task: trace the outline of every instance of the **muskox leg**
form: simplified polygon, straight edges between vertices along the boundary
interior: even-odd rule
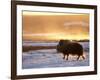
[[[64,60],[66,55],[64,54],[63,54],[63,58]]]
[[[67,56],[66,60],[68,60],[69,54],[67,54]]]
[[[79,54],[77,60],[79,60],[80,56]]]
[[[82,54],[82,58],[85,59],[85,58]]]

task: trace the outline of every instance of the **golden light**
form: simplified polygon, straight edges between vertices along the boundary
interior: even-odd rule
[[[22,13],[23,19],[22,18],[23,22],[22,20],[23,28],[23,40],[57,40],[55,41],[62,39],[76,40],[80,40],[89,39],[89,14],[82,14],[74,13],[76,14],[72,13],[60,13],[44,12],[37,12],[23,11],[23,15]]]

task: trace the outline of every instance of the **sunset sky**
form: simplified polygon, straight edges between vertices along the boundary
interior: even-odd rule
[[[89,39],[89,14],[81,14],[75,13],[77,14],[73,13],[60,13],[44,12],[35,12],[23,11],[22,14],[23,20],[22,18],[23,34],[23,40],[33,40],[31,41],[38,40],[38,41],[45,40],[58,40],[63,39],[78,40]]]

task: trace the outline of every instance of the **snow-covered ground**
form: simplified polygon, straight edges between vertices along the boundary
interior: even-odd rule
[[[85,58],[84,61],[81,57],[80,60],[77,60],[77,56],[71,56],[70,54],[69,59],[70,60],[64,60],[63,57],[62,53],[57,53],[56,49],[48,49],[36,50],[25,52],[23,52],[22,57],[22,67],[23,69],[38,68],[43,68],[58,67],[68,67],[83,66],[89,66],[89,42],[81,42],[80,45],[81,43],[84,49],[84,54]],[[57,44],[58,43],[51,43],[53,44],[49,43],[41,43],[40,45],[47,46],[46,44],[53,46]],[[33,46],[39,45],[37,42],[37,44],[32,43],[31,45],[33,44]]]

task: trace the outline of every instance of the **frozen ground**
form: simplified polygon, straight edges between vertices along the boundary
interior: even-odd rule
[[[23,52],[22,59],[22,67],[23,69],[38,68],[43,68],[58,67],[68,67],[83,66],[89,66],[89,52],[88,47],[89,49],[89,43],[87,42],[83,42],[85,43],[80,43],[83,45],[84,51],[85,60],[84,61],[81,57],[80,60],[77,61],[77,56],[71,56],[70,54],[69,59],[70,60],[65,60],[63,59],[63,55],[61,53],[57,53],[56,49],[51,49],[37,50],[25,52]],[[53,45],[56,43],[52,43]],[[49,45],[48,42],[47,44]],[[44,46],[44,43],[43,44]]]

